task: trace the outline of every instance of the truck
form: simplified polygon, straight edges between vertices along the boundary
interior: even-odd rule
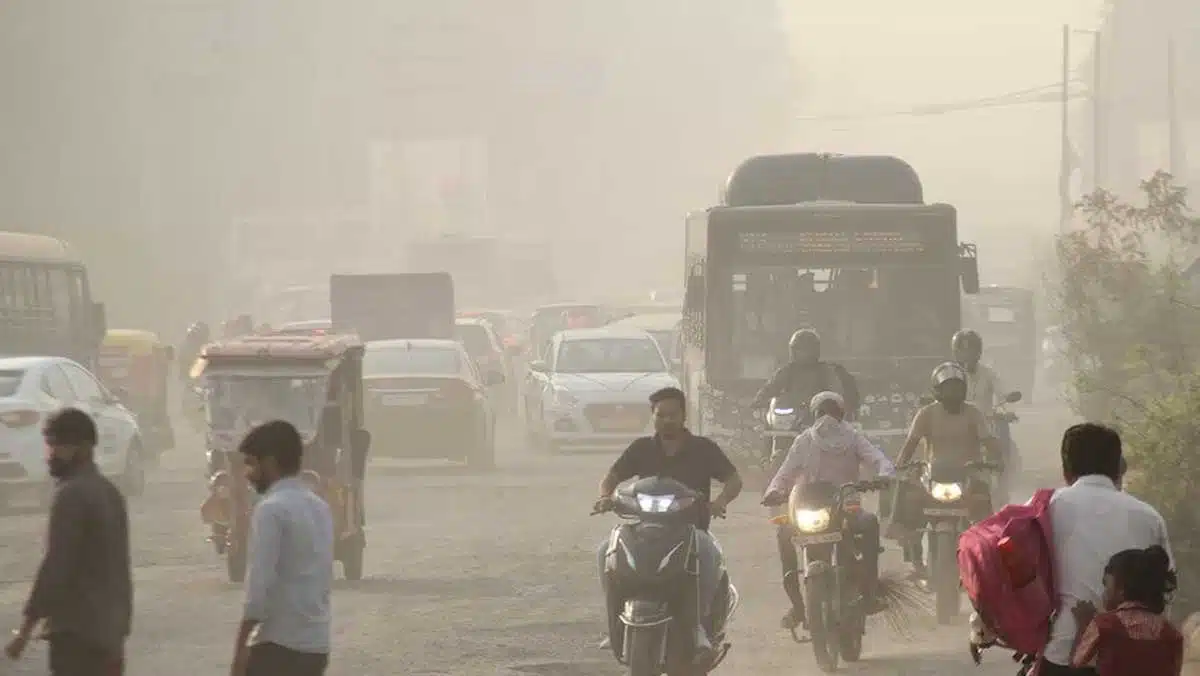
[[[746,407],[766,380],[788,360],[787,344],[790,333],[801,328],[814,328],[823,338],[822,360],[842,363],[857,378],[862,401],[857,417],[867,434],[886,447],[901,441],[927,387],[931,370],[948,357],[949,341],[961,322],[960,291],[976,294],[979,286],[976,248],[958,240],[956,208],[948,204],[924,204],[921,181],[910,165],[895,157],[796,154],[754,157],[742,163],[729,178],[721,205],[688,215],[685,236],[685,281],[682,379],[689,397],[690,418],[704,434],[729,437],[748,424]]]
[[[334,331],[357,334],[362,341],[397,339],[455,339],[455,292],[453,280],[448,272],[426,273],[360,274],[335,274],[330,277],[330,319]]]

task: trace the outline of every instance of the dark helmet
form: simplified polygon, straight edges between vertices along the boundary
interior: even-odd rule
[[[807,353],[819,358],[821,347],[821,340],[819,335],[814,329],[802,329],[794,332],[789,339],[789,350],[793,359],[794,360],[807,351]]]
[[[981,336],[975,331],[971,329],[961,329],[952,336],[952,352],[956,354],[963,352],[969,355],[973,355],[976,359],[982,354],[983,346],[983,342]]]
[[[945,362],[935,367],[931,374],[931,384],[934,390],[938,389],[946,383],[955,380],[961,381],[965,385],[967,382],[967,374],[964,368],[958,362]]]

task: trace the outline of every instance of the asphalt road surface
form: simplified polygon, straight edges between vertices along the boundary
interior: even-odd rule
[[[330,676],[480,676],[484,675],[597,676],[623,673],[610,654],[597,648],[603,630],[594,551],[614,523],[613,518],[586,516],[611,455],[548,456],[526,451],[512,440],[501,450],[498,471],[478,476],[457,468],[373,467],[368,482],[369,535],[365,579],[357,584],[338,580],[334,593],[335,634]],[[130,676],[227,674],[233,635],[241,614],[241,588],[225,581],[223,564],[206,541],[197,510],[205,493],[201,450],[194,445],[171,452],[145,496],[131,504],[136,586],[136,615],[126,671]],[[737,676],[818,673],[809,646],[795,644],[777,625],[784,606],[772,529],[755,493],[749,490],[713,528],[727,554],[732,577],[744,599],[731,631],[732,652],[716,673]],[[990,653],[981,669],[973,666],[965,652],[965,626],[939,628],[922,619],[907,639],[890,633],[881,621],[871,620],[862,662],[843,667],[843,672],[892,676],[972,673],[991,676],[1015,672],[1006,654]],[[0,516],[0,608],[15,626],[42,548],[44,515]],[[1058,438],[1069,417],[1059,409],[1024,407],[1015,432],[1027,464],[1026,489],[1056,480]],[[36,645],[19,665],[0,662],[0,674],[45,674],[45,645]]]

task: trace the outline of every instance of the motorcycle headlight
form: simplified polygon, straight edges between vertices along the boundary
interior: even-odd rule
[[[636,499],[639,509],[644,513],[660,514],[679,510],[685,508],[690,502],[690,500],[684,499],[680,499],[673,495],[660,495],[642,494],[640,493],[636,495]]]
[[[931,496],[936,500],[940,502],[953,502],[959,500],[963,494],[962,486],[958,483],[938,483],[934,482],[931,486],[930,491]]]
[[[831,515],[828,509],[809,510],[807,509],[797,509],[794,515],[794,521],[795,525],[801,532],[814,533],[825,530],[829,525],[831,521]]]
[[[791,429],[795,422],[796,417],[794,408],[776,408],[769,411],[767,415],[767,423],[770,428],[775,429]]]

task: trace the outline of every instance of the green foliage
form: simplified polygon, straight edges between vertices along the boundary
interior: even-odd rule
[[[1200,233],[1200,220],[1190,215],[1186,190],[1174,184],[1171,175],[1160,171],[1142,184],[1143,205],[1128,204],[1103,190],[1087,197],[1077,206],[1085,227],[1059,237],[1056,247],[1060,277],[1052,298],[1065,336],[1074,379],[1067,395],[1076,411],[1086,418],[1116,425],[1123,433],[1130,470],[1126,487],[1158,508],[1167,520],[1183,571],[1197,569],[1200,557],[1193,544],[1200,545],[1200,504],[1191,496],[1200,476],[1200,302],[1184,272],[1195,259]]]

